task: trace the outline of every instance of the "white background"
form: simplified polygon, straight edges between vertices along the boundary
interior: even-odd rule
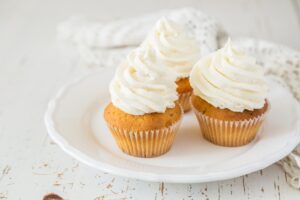
[[[176,0],[144,1],[140,0],[76,1],[70,1],[51,0],[47,1],[31,0],[26,1],[2,0],[0,4],[0,199],[16,200],[21,199],[43,199],[44,195],[52,192],[58,194],[66,199],[74,200],[93,199],[91,200],[109,199],[220,199],[224,200],[229,199],[300,199],[300,190],[292,189],[286,182],[286,175],[277,165],[273,165],[263,170],[241,177],[225,181],[199,184],[182,184],[152,183],[117,177],[94,170],[79,163],[64,153],[48,138],[43,121],[43,117],[48,100],[53,96],[60,86],[80,75],[83,70],[75,63],[60,55],[56,39],[56,25],[74,14],[80,14],[90,16],[105,21],[131,16],[135,16],[164,8],[179,8],[185,6],[195,7],[216,18],[231,35],[248,36],[260,38],[284,44],[300,51],[300,1],[292,0],[263,0],[259,1],[233,0],[222,1],[212,0]]]

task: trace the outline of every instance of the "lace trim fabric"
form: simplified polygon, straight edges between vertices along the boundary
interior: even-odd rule
[[[70,43],[76,46],[81,62],[90,69],[94,68],[116,66],[126,55],[131,49],[139,45],[144,39],[156,20],[165,15],[174,20],[184,25],[197,40],[203,51],[207,53],[217,49],[227,40],[227,34],[215,20],[198,10],[190,8],[173,10],[165,10],[158,12],[134,18],[120,20],[108,23],[103,23],[82,18],[72,18],[58,25],[58,38],[66,43]],[[271,43],[266,41],[248,38],[234,38],[234,43],[250,54],[256,57],[259,63],[264,66],[267,74],[275,75],[282,84],[289,88],[297,100],[300,102],[300,53],[287,47]],[[288,180],[291,185],[296,188],[300,188],[300,145],[285,158],[278,162],[288,175]]]

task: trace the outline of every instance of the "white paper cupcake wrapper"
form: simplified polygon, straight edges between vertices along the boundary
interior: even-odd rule
[[[183,93],[179,95],[179,97],[178,101],[184,112],[186,112],[190,110],[191,109],[190,98],[192,94],[192,92],[185,92],[187,93]]]
[[[205,115],[193,108],[194,111],[198,120],[203,137],[209,141],[215,144],[223,146],[241,146],[250,143],[254,139],[261,128],[267,112],[261,115],[249,120],[229,121],[216,119]]]
[[[169,151],[170,149],[176,134],[178,131],[180,125],[181,119],[176,122],[170,126],[165,128],[152,130],[140,131],[134,131],[108,125],[120,149],[127,154],[139,157],[153,157],[161,155]]]

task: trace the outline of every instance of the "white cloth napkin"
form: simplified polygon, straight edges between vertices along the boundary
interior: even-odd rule
[[[80,59],[85,66],[94,67],[103,67],[116,66],[125,56],[131,49],[139,45],[143,40],[157,19],[163,16],[166,16],[184,25],[191,35],[195,37],[200,44],[202,56],[217,49],[222,45],[227,38],[227,34],[215,20],[198,10],[190,8],[174,10],[166,10],[134,18],[119,20],[108,23],[103,23],[82,18],[74,17],[62,23],[58,27],[58,36],[61,41],[65,41],[77,47]],[[283,46],[270,43],[265,41],[246,38],[234,39],[234,43],[257,58],[259,63],[265,67],[266,73],[275,75],[281,78],[290,89],[298,101],[300,101],[300,53]],[[285,158],[278,162],[287,173],[289,178],[289,183],[296,188],[300,188],[300,144],[296,149]]]
[[[194,9],[188,8],[183,9],[173,10],[165,10],[150,14],[133,18],[114,21],[109,23],[105,23],[89,20],[85,18],[74,17],[62,23],[58,27],[58,35],[59,39],[75,44],[77,48],[82,61],[88,66],[105,66],[116,63],[117,58],[123,58],[126,53],[132,48],[138,46],[144,39],[151,28],[160,17],[166,16],[185,26],[189,33],[195,37],[200,44],[202,56],[218,48],[218,42],[217,38],[224,38],[224,33],[215,20],[203,13]]]

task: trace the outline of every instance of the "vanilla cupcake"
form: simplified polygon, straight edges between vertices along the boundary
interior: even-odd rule
[[[202,133],[205,138],[215,144],[225,146],[239,146],[244,145],[252,141],[261,127],[268,107],[267,96],[268,87],[264,78],[264,71],[262,67],[256,64],[256,59],[246,55],[241,51],[232,47],[230,39],[227,44],[221,49],[207,56],[199,61],[194,67],[190,76],[190,82],[193,89],[193,94],[191,98],[191,103],[199,122]]]
[[[170,149],[177,131],[179,127],[182,115],[181,107],[176,103],[178,96],[176,91],[175,74],[169,73],[162,69],[161,65],[157,62],[155,54],[148,48],[138,48],[130,53],[124,62],[119,66],[113,79],[110,84],[111,103],[106,108],[104,112],[104,117],[118,145],[122,151],[130,155],[141,157],[152,157],[161,155],[165,153]]]
[[[183,27],[171,20],[164,17],[157,22],[155,26],[141,46],[148,46],[153,49],[157,57],[163,64],[166,69],[173,71],[176,75],[177,91],[179,95],[179,104],[183,107],[184,111],[188,111],[190,108],[190,103],[189,99],[192,93],[192,89],[189,82],[189,75],[191,70],[193,66],[200,57],[200,49],[196,40],[188,36],[186,32]]]

